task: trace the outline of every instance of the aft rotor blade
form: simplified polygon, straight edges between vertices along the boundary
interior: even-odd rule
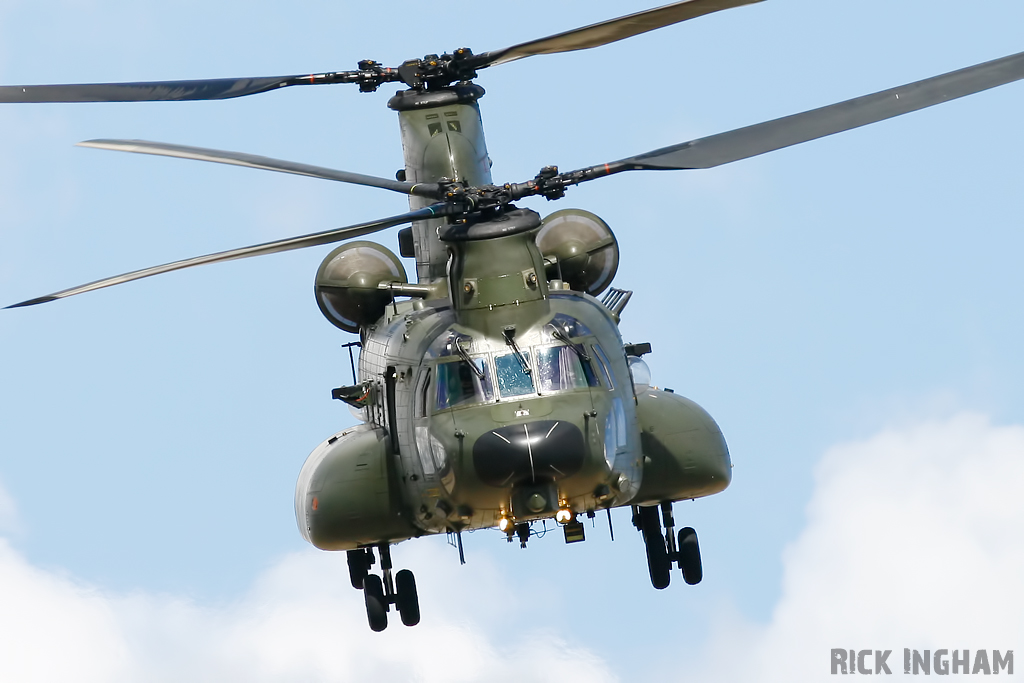
[[[275,77],[240,78],[85,84],[0,86],[0,103],[104,102],[157,101],[213,100],[234,98],[266,92],[288,86],[345,82],[351,75],[347,72]]]
[[[139,140],[96,139],[78,143],[78,146],[212,162],[293,174],[385,189],[409,195],[437,198],[440,191],[437,183],[419,184],[360,174],[244,153]]]
[[[99,289],[148,277],[196,266],[264,255],[333,243],[379,231],[400,224],[451,214],[455,210],[448,204],[436,204],[418,210],[392,217],[346,227],[201,256],[135,271],[82,285],[5,307],[9,309],[40,304]]]
[[[603,173],[631,170],[688,169],[705,169],[744,159],[898,116],[1024,79],[1024,52],[945,74],[825,107],[656,150],[587,171],[606,169]]]
[[[672,4],[640,12],[520,44],[503,49],[480,54],[471,59],[476,69],[509,62],[533,55],[560,53],[596,47],[621,40],[666,26],[714,12],[755,3],[763,0],[685,0]]]

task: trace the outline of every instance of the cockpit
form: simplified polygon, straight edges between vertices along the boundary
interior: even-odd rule
[[[585,326],[566,316],[557,316],[536,339],[540,343],[523,346],[478,343],[470,337],[453,330],[443,333],[431,347],[435,361],[428,366],[427,374],[421,386],[420,405],[432,412],[523,397],[589,389],[602,385],[596,366],[601,361],[591,357],[589,339],[574,342],[573,338],[588,337],[592,335]],[[601,368],[601,372],[607,377],[607,368]]]

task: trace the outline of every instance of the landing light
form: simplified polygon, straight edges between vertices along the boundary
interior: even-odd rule
[[[508,532],[511,527],[512,527],[512,523],[510,519],[506,517],[500,517],[498,524],[499,529],[503,532]]]
[[[566,508],[562,508],[557,511],[555,516],[556,522],[562,524],[566,524],[572,521],[574,515],[572,511]]]

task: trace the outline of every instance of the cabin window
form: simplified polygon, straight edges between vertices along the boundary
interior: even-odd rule
[[[424,475],[432,475],[435,471],[431,456],[430,447],[430,440],[429,429],[427,425],[423,425],[415,427],[415,432],[417,452]]]
[[[520,396],[535,392],[531,376],[524,371],[523,365],[514,353],[494,357],[497,384],[501,396],[506,398]],[[528,365],[530,361],[530,352],[523,352],[523,357]]]
[[[438,364],[436,368],[436,410],[442,410],[459,406],[490,401],[494,398],[493,387],[488,366],[484,358],[474,358],[472,366],[464,360]]]
[[[427,368],[424,372],[421,381],[420,389],[417,394],[416,399],[416,415],[420,417],[427,417],[431,384],[431,369]]]
[[[612,407],[605,421],[604,446],[604,455],[609,468],[613,468],[617,454],[624,451],[627,442],[626,418],[621,398],[615,397],[612,402]]]
[[[605,354],[599,345],[595,344],[593,347],[599,365],[607,386],[609,390],[614,390],[615,387],[610,370],[610,364]]]
[[[579,353],[570,346],[561,345],[537,348],[536,353],[536,367],[538,391],[547,392],[580,389],[598,385],[597,379],[589,363],[582,360]]]

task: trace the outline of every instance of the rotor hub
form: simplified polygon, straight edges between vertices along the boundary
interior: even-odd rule
[[[520,209],[508,204],[502,211],[491,211],[474,214],[470,214],[464,222],[450,224],[442,228],[439,236],[442,241],[451,242],[460,242],[492,239],[521,234],[539,228],[542,223],[539,214],[531,209]]]

